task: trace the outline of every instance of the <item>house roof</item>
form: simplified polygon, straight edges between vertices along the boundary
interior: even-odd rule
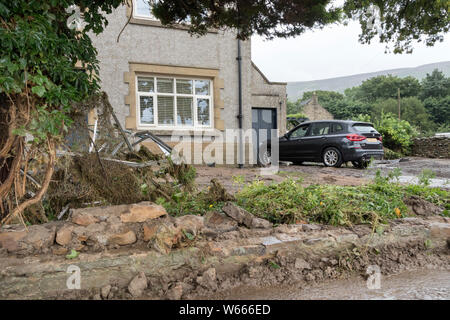
[[[287,85],[287,82],[272,82],[267,79],[267,78],[262,72],[256,65],[253,61],[251,61],[252,65],[255,69],[263,78],[268,84],[279,85]]]

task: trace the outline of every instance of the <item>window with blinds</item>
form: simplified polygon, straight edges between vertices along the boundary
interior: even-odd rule
[[[212,127],[212,112],[213,108],[212,89],[212,81],[207,79],[188,79],[163,77],[137,76],[137,90],[138,126],[152,126],[160,128],[167,128]]]

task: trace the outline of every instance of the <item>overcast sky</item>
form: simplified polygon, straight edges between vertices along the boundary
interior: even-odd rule
[[[266,41],[256,35],[252,39],[252,59],[255,63],[271,81],[309,81],[383,70],[407,67],[414,67],[435,62],[450,61],[450,35],[447,35],[444,42],[438,43],[433,47],[427,47],[422,44],[416,44],[414,53],[398,55],[384,53],[385,45],[374,40],[371,45],[363,45],[358,42],[358,37],[361,28],[357,22],[352,22],[347,26],[333,25],[321,30],[311,31],[295,38]]]

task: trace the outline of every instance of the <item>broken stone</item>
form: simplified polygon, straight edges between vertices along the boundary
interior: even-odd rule
[[[249,228],[251,228],[254,217],[251,213],[248,212],[244,209],[238,206],[231,202],[227,202],[225,206],[222,209],[228,216],[232,218],[240,224],[242,224]]]
[[[9,252],[13,252],[18,250],[20,248],[19,243],[19,241],[23,239],[27,234],[27,232],[25,231],[16,231],[14,232],[4,232],[0,233],[0,246],[5,249]]]
[[[302,230],[305,231],[316,231],[321,230],[321,226],[314,224],[302,224]]]
[[[142,272],[135,277],[134,277],[128,286],[128,290],[133,297],[138,297],[142,296],[144,291],[147,287],[147,279],[144,273],[145,272]]]
[[[302,270],[304,269],[309,270],[311,269],[311,265],[308,262],[301,258],[296,258],[295,263],[294,265],[296,269]]]
[[[233,231],[238,229],[238,222],[230,218],[225,215],[215,211],[211,212],[209,212],[205,215],[204,220],[205,226],[212,229],[217,232],[220,233],[226,232]]]
[[[66,246],[67,245],[71,242],[72,238],[72,234],[73,228],[72,226],[64,226],[59,230],[57,231],[56,238],[56,243],[57,243],[62,246]]]
[[[127,245],[135,243],[137,240],[136,236],[134,232],[130,230],[130,231],[123,233],[114,235],[110,237],[108,242],[111,244],[123,245]]]
[[[143,240],[146,241],[148,241],[154,238],[158,229],[158,224],[144,224],[143,227],[143,232],[144,236]]]
[[[120,215],[120,218],[123,223],[140,223],[149,220],[157,218],[167,214],[166,210],[161,206],[155,204],[151,202],[143,202],[139,203],[130,205],[129,210],[126,212]]]
[[[95,217],[89,214],[84,213],[75,211],[72,215],[72,222],[78,225],[85,226],[87,226],[91,224],[99,222],[99,220]]]
[[[170,289],[168,291],[166,295],[167,299],[172,300],[180,300],[182,297],[183,291],[183,287],[182,283],[178,283]]]
[[[214,268],[210,268],[204,272],[201,277],[197,277],[197,283],[202,286],[208,289],[216,290],[217,289],[216,276],[216,269]]]
[[[175,227],[172,223],[168,222],[164,222],[159,225],[152,240],[151,244],[154,249],[163,254],[169,254],[173,246],[180,242],[182,238],[182,231],[180,227]]]
[[[450,224],[446,223],[435,222],[431,224],[430,225],[431,237],[436,238],[441,238],[446,239],[450,237]]]
[[[272,227],[273,226],[272,223],[267,220],[255,217],[252,219],[251,228],[256,228],[267,229]]]
[[[53,248],[52,251],[54,255],[66,255],[68,253],[68,249],[64,247],[58,247],[60,246]]]
[[[204,218],[200,216],[190,215],[180,217],[176,218],[176,225],[181,228],[181,229],[194,235],[196,235],[203,229],[204,225]]]
[[[93,296],[93,300],[102,300],[101,295],[98,293]]]
[[[108,299],[108,297],[110,293],[111,289],[111,285],[108,285],[104,287],[101,290],[101,295],[103,299]]]
[[[56,227],[52,227],[49,229],[41,225],[37,225],[29,227],[29,231],[23,241],[31,244],[34,249],[39,250],[50,247],[54,243],[56,232]]]

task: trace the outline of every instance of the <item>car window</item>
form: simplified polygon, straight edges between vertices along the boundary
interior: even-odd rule
[[[312,130],[310,131],[309,136],[317,136],[330,134],[329,133],[330,126],[329,123],[315,123],[313,124],[312,125]]]
[[[342,124],[338,123],[332,123],[331,128],[331,133],[335,134],[336,133],[340,133],[344,131],[344,128]]]
[[[352,126],[355,129],[359,132],[363,133],[367,133],[376,132],[376,131],[372,125],[366,124],[356,124]]]
[[[291,133],[290,138],[292,139],[296,139],[304,137],[308,131],[309,125],[305,125],[300,127]]]

